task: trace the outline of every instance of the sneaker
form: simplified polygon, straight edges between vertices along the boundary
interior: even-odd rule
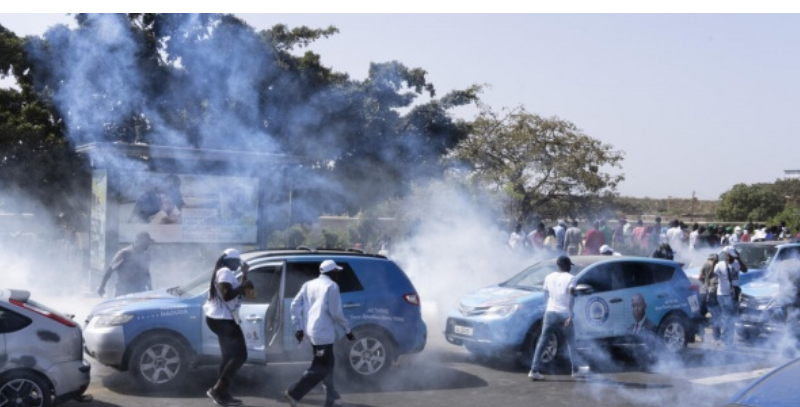
[[[226,394],[223,398],[227,405],[229,407],[241,406],[244,402],[240,399],[235,398],[230,395],[231,394]]]
[[[572,372],[572,377],[575,378],[588,378],[590,375],[590,371],[588,366],[582,366],[576,371]]]
[[[285,398],[288,403],[293,407],[297,407],[297,405],[298,401],[291,397],[288,390],[287,389],[284,393]]]
[[[224,407],[229,407],[229,406],[225,398],[220,395],[215,391],[213,387],[207,390],[206,394],[217,406]]]
[[[544,380],[544,376],[540,373],[537,371],[531,371],[528,373],[528,377],[533,381],[542,381]]]

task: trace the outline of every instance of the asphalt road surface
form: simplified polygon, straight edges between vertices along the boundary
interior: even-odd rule
[[[654,363],[641,362],[635,357],[616,354],[610,359],[595,357],[591,362],[593,373],[589,380],[575,379],[561,372],[549,372],[544,382],[530,382],[526,370],[510,362],[477,360],[462,348],[447,344],[439,333],[432,332],[426,350],[419,354],[406,358],[380,382],[369,384],[351,381],[343,375],[337,377],[337,383],[344,405],[356,407],[423,406],[457,406],[472,407],[501,406],[539,407],[566,406],[721,406],[749,382],[789,359],[764,344],[739,344],[733,349],[720,348],[709,342],[694,344],[680,357],[662,358]],[[133,384],[129,375],[93,363],[92,383],[87,393],[94,397],[93,401],[84,403],[73,401],[66,403],[66,407],[210,406],[214,404],[205,396],[205,391],[215,380],[215,366],[202,367],[192,372],[189,382],[181,388],[155,393],[143,391]],[[265,366],[244,366],[232,387],[233,394],[244,401],[244,406],[289,406],[283,401],[282,392],[302,374],[308,364],[288,363]],[[318,388],[301,401],[300,406],[322,406],[325,398]]]

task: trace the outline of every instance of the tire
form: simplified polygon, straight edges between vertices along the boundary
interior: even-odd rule
[[[136,344],[129,362],[130,370],[136,382],[142,387],[153,390],[162,389],[180,384],[185,378],[189,368],[189,353],[186,348],[178,339],[165,335],[153,335]]]
[[[537,344],[542,331],[542,324],[540,320],[529,331],[525,338],[520,355],[519,363],[524,367],[531,368],[533,358]],[[562,346],[562,339],[556,334],[551,334],[542,356],[542,369],[548,371],[554,369],[557,364],[560,354]]]
[[[674,354],[681,352],[686,348],[689,341],[689,334],[690,330],[686,319],[680,316],[674,315],[670,315],[662,321],[657,332],[659,341],[658,345],[662,347],[666,352]]]
[[[0,376],[0,400],[4,400],[9,401],[9,405],[31,407],[50,407],[54,405],[52,391],[50,383],[41,376],[29,371],[13,371]]]
[[[380,377],[388,371],[394,362],[396,352],[394,343],[382,332],[377,330],[369,329],[367,330],[355,331],[356,341],[343,340],[343,345],[340,349],[338,357],[340,363],[344,363],[346,367],[346,371],[349,376],[360,379],[372,379]]]

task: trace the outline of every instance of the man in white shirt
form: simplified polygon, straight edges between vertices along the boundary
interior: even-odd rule
[[[737,309],[737,303],[734,298],[734,288],[737,284],[740,267],[738,261],[736,261],[737,253],[733,247],[729,246],[724,248],[725,254],[725,259],[718,262],[713,270],[718,280],[717,293],[717,299],[721,312],[721,344],[728,346],[733,346],[733,331]]]
[[[572,367],[573,377],[588,377],[588,366],[583,366],[582,359],[576,350],[572,320],[573,290],[574,276],[569,272],[573,264],[568,256],[560,256],[556,263],[559,270],[546,275],[543,286],[546,305],[541,334],[538,339],[532,363],[531,370],[527,376],[532,380],[537,381],[544,380],[544,376],[540,372],[543,353],[551,335],[559,332],[561,337],[566,339]]]
[[[337,406],[340,397],[333,384],[333,371],[335,363],[333,345],[336,340],[336,326],[341,327],[350,341],[355,340],[342,309],[339,287],[335,281],[338,277],[338,272],[343,269],[332,260],[325,260],[320,265],[320,276],[316,279],[306,282],[291,303],[291,318],[296,330],[295,336],[299,343],[307,336],[311,343],[314,355],[312,363],[299,380],[284,393],[286,400],[294,407],[312,389],[323,380],[326,396],[325,407]]]

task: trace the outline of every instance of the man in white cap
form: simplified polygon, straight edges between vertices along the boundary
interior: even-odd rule
[[[718,262],[714,268],[713,273],[716,275],[718,283],[717,288],[717,300],[722,314],[721,323],[721,344],[732,347],[734,338],[733,331],[737,309],[739,272],[747,269],[742,270],[742,264],[738,258],[738,253],[733,246],[726,246],[723,250],[725,254],[725,259]]]
[[[332,260],[325,260],[320,265],[320,277],[305,283],[291,303],[291,317],[296,330],[295,337],[301,343],[307,334],[313,349],[313,360],[311,366],[304,373],[298,382],[290,386],[284,394],[287,401],[294,407],[312,389],[322,381],[326,392],[325,407],[333,407],[338,405],[339,394],[335,390],[333,380],[333,369],[335,364],[333,345],[336,340],[336,325],[342,327],[349,341],[355,340],[342,309],[339,287],[335,281],[342,268]]]
[[[613,249],[608,245],[602,245],[599,249],[599,254],[602,255],[610,256],[615,255],[615,253]]]

